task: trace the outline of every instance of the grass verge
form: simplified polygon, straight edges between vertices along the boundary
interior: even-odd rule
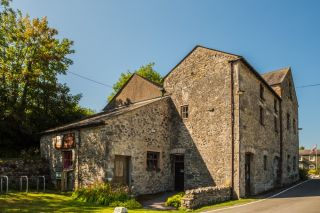
[[[72,199],[71,193],[10,193],[6,195],[0,195],[0,212],[95,212],[112,213],[115,208],[100,205],[92,204]],[[191,212],[199,212],[212,210],[220,208],[242,204],[254,201],[257,199],[240,199],[242,200],[229,201],[222,203],[214,205],[201,208]],[[130,213],[185,213],[186,211],[179,210],[167,211],[162,211],[142,209],[136,209],[134,210],[129,210]]]

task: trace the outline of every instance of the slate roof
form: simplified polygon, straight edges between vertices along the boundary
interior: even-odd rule
[[[315,152],[313,153],[310,151],[312,150],[299,150],[299,155],[311,155],[312,154],[312,155],[316,154]],[[320,150],[317,150],[317,151],[317,155],[319,155],[320,154]]]
[[[84,127],[95,126],[103,125],[107,119],[111,118],[115,116],[123,114],[142,107],[155,102],[162,100],[166,98],[170,98],[169,96],[166,96],[162,97],[158,97],[156,98],[130,104],[130,105],[118,107],[111,111],[98,113],[94,115],[90,116],[87,117],[75,122],[70,123],[65,125],[50,129],[40,133],[41,134],[53,133],[54,132],[63,131],[82,128]]]
[[[266,74],[262,74],[262,76],[269,85],[271,85],[280,84],[284,79],[286,75],[290,70],[290,67],[285,67],[287,68],[284,68],[277,70],[265,73]]]

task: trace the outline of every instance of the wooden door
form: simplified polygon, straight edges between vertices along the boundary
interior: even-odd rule
[[[130,157],[126,156],[117,155],[115,156],[114,167],[114,175],[113,182],[116,183],[129,186],[129,167]]]
[[[178,191],[183,191],[184,189],[184,156],[182,155],[175,155],[174,159],[175,165],[175,190]]]

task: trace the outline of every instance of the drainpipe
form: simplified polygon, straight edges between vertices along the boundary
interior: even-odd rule
[[[280,125],[280,153],[279,172],[278,177],[280,180],[280,186],[282,186],[282,178],[283,170],[282,172],[283,166],[283,129],[282,112],[282,100],[279,100],[279,109]]]
[[[231,199],[233,198],[234,194],[234,119],[234,97],[234,67],[233,65],[234,61],[230,61],[231,69],[230,77],[231,99],[231,155],[231,194]]]
[[[81,131],[79,128],[78,133],[78,138],[77,153],[77,169],[78,169],[77,173],[78,179],[77,177],[78,181],[77,179],[78,183],[77,184],[78,190],[80,187],[80,181],[79,177],[80,179],[80,175],[79,172],[80,174],[80,169],[79,156],[79,152],[81,141]]]

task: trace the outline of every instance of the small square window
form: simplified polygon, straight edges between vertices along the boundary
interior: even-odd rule
[[[260,112],[260,116],[259,114],[260,118],[260,124],[263,125],[264,125],[264,110],[262,106],[259,106]]]
[[[309,161],[315,161],[315,156],[314,155],[310,155],[309,157]]]
[[[287,113],[287,129],[289,132],[290,128],[290,115],[291,114]]]
[[[274,112],[277,113],[278,111],[278,102],[276,98],[274,98]]]
[[[263,163],[265,172],[267,169],[267,157],[265,154],[263,157]]]
[[[315,169],[315,165],[311,164],[310,166],[309,164],[309,169]]]
[[[188,118],[188,113],[189,115],[188,109],[188,105],[183,105],[185,106],[181,106],[181,114],[182,118]]]
[[[278,121],[276,116],[274,116],[274,128],[276,133],[278,133]]]
[[[159,170],[159,163],[160,153],[158,152],[152,152],[148,151],[147,154],[147,170],[151,171],[155,171]]]

